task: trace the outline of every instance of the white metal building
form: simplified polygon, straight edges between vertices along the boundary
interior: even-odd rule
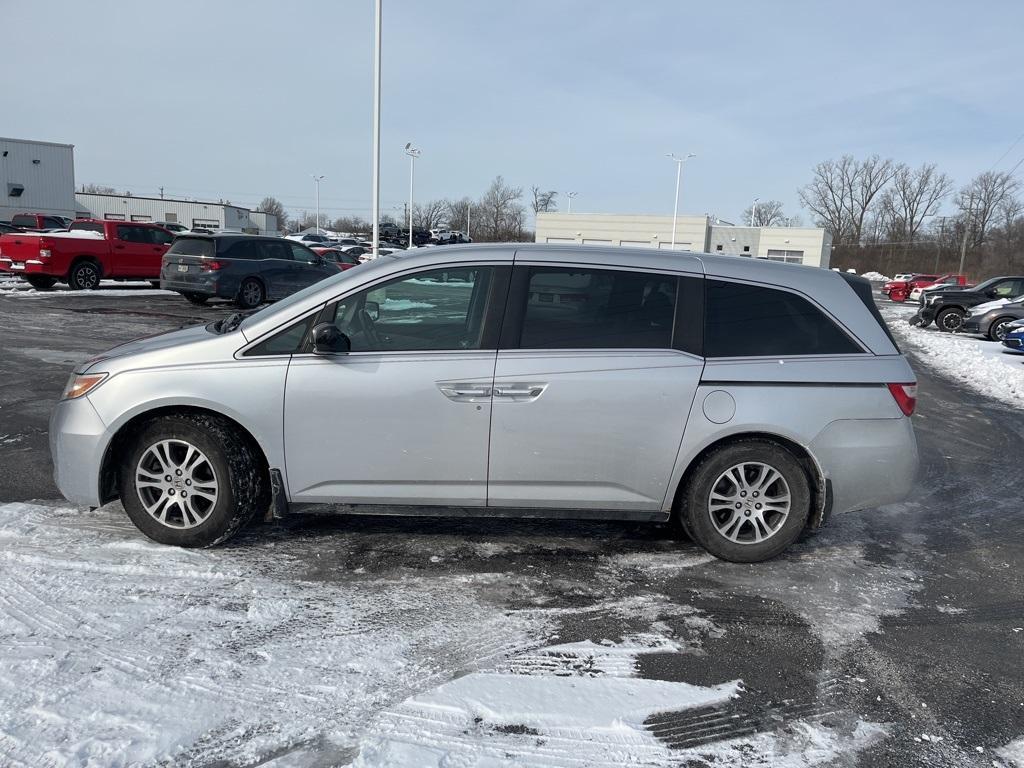
[[[830,262],[831,236],[822,228],[759,228],[714,224],[708,216],[679,215],[676,225],[674,249],[760,258],[827,268]],[[667,249],[672,247],[672,216],[649,215],[567,213],[538,213],[536,223],[536,241],[550,243],[574,243]]]
[[[190,228],[198,227],[243,232],[251,234],[278,235],[278,223],[275,215],[266,213],[227,203],[195,201],[82,192],[75,195],[77,202],[76,214],[78,218],[89,218],[124,221],[178,223]]]
[[[50,214],[74,218],[76,212],[73,149],[74,145],[6,138],[0,138],[0,220],[8,221],[17,213],[31,213]]]

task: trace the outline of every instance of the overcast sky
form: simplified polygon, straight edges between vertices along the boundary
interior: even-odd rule
[[[408,196],[407,140],[423,149],[417,165],[417,198],[479,196],[497,173],[527,192],[533,183],[549,189],[579,192],[573,206],[577,211],[671,213],[675,170],[665,152],[698,153],[685,169],[680,211],[713,214],[735,222],[754,196],[784,200],[788,215],[801,212],[796,193],[818,161],[847,152],[860,156],[876,153],[913,164],[934,161],[959,184],[994,165],[1005,171],[1024,156],[1024,141],[999,160],[1024,129],[1024,59],[1021,52],[1024,2],[973,3],[938,1],[685,2],[681,0],[384,0],[382,167],[382,207],[390,213]],[[0,101],[0,136],[74,143],[77,183],[96,182],[150,196],[162,185],[168,194],[254,204],[267,194],[279,197],[291,211],[313,208],[313,172],[325,174],[320,204],[327,213],[367,215],[370,207],[373,0],[265,2],[116,2],[0,0],[6,87]]]

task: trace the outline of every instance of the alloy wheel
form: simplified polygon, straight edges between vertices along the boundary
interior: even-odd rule
[[[1012,320],[1008,320],[998,323],[993,329],[992,334],[996,341],[1001,342],[1004,340],[1009,330],[1009,326],[1015,321]]]
[[[162,525],[177,529],[193,528],[203,523],[211,514],[218,500],[219,486],[215,470],[207,456],[191,443],[178,439],[166,439],[154,444],[145,450],[136,467],[135,486],[140,500],[147,513]]]
[[[708,509],[712,524],[718,533],[731,542],[739,544],[758,544],[771,538],[782,528],[791,509],[792,499],[789,487],[785,479],[779,471],[767,464],[759,462],[744,462],[733,466],[721,474],[712,486],[708,501]]]
[[[959,330],[963,323],[963,318],[958,312],[952,311],[954,312],[948,312],[942,317],[941,321],[943,329],[951,332]]]
[[[248,281],[243,287],[243,298],[247,306],[255,307],[262,302],[262,289],[259,284],[254,281]]]

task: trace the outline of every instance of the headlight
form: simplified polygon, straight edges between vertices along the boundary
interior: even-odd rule
[[[62,400],[71,399],[75,399],[85,395],[96,388],[109,375],[106,373],[94,373],[92,374],[73,374],[69,379],[62,395]]]
[[[940,298],[936,295],[926,294],[925,299],[926,304],[933,304]]]

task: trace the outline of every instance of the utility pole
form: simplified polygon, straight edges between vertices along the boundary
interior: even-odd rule
[[[936,249],[934,269],[935,274],[939,274],[939,263],[942,243],[944,239],[944,233],[945,223],[948,218],[947,216],[938,217],[940,220],[940,234],[936,242]]]
[[[468,239],[470,236],[470,227],[471,207],[471,203],[467,203],[467,212],[466,231],[466,235]]]
[[[750,227],[754,227],[757,207],[757,204],[761,198],[755,197],[753,201],[750,220]]]
[[[968,231],[969,231],[971,219],[973,215],[973,192],[969,199],[969,205],[966,218],[964,224],[964,230],[962,242],[958,274],[964,274],[964,266],[966,254]]]
[[[571,214],[572,203],[573,199],[577,196],[578,193],[574,191],[566,192],[566,195],[568,200],[568,204],[567,213]]]
[[[670,249],[675,251],[678,210],[682,165],[689,159],[696,156],[694,153],[689,153],[685,156],[681,158],[672,153],[667,153],[666,156],[673,160],[677,165],[677,175],[675,189],[675,197],[673,217],[672,232]]]
[[[379,252],[380,214],[380,127],[381,105],[381,54],[382,20],[382,0],[375,0],[375,37],[374,60],[374,97],[373,120],[373,139],[372,214],[372,251],[373,259],[377,257]]]
[[[159,188],[160,194],[160,198],[163,199],[164,199],[164,187],[162,186],[160,187]]]

